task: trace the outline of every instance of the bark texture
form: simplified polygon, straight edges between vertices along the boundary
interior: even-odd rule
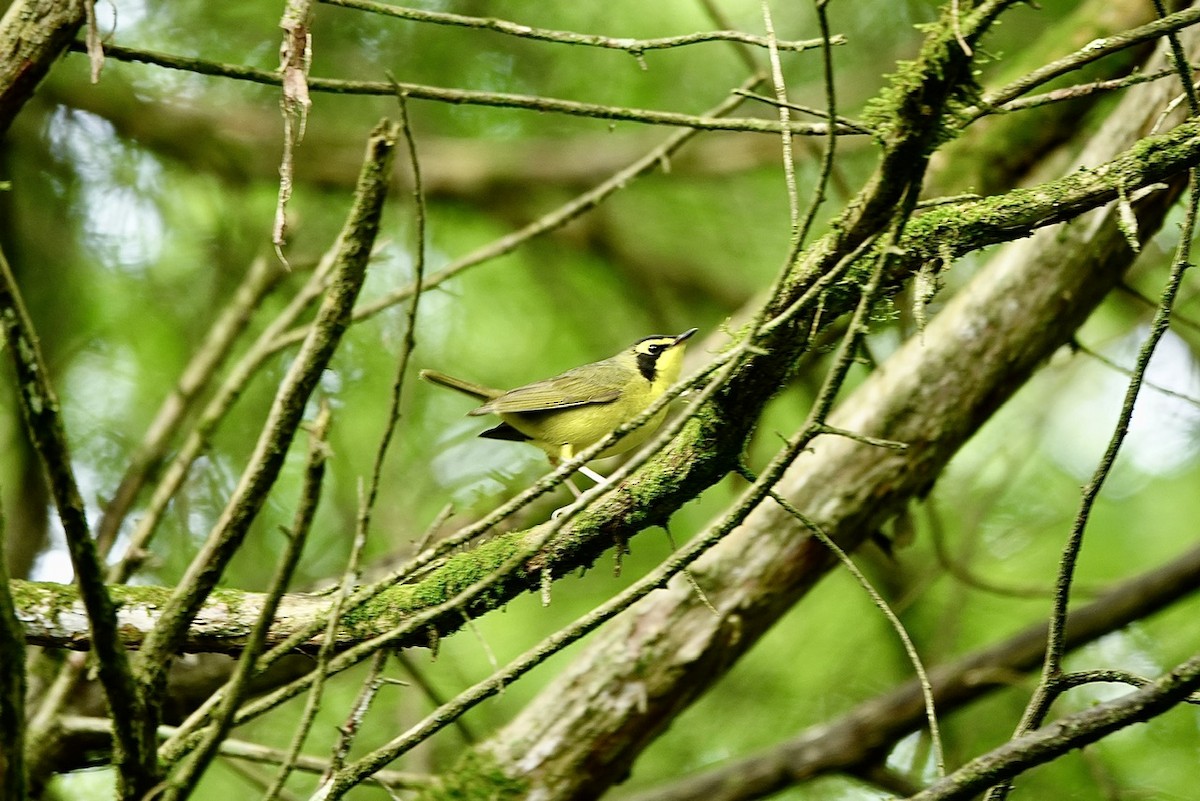
[[[1094,211],[1061,228],[1043,229],[1030,238],[1007,246],[930,324],[883,365],[836,411],[831,424],[862,434],[908,443],[905,450],[887,450],[845,438],[822,436],[794,465],[778,489],[848,551],[909,502],[927,492],[948,460],[1041,363],[1068,340],[1121,277],[1134,256],[1117,224],[1116,208]],[[507,775],[527,783],[539,799],[594,799],[627,774],[636,756],[673,718],[729,669],[783,613],[807,593],[834,563],[831,554],[776,505],[767,502],[692,570],[718,614],[714,615],[684,580],[643,600],[608,628],[507,727],[481,747]],[[1081,158],[1080,166],[1096,165],[1134,143],[1176,89],[1173,85],[1132,90]],[[1157,229],[1179,186],[1155,193],[1136,208],[1142,241]]]

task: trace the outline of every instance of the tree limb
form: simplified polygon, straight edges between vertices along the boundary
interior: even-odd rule
[[[972,798],[992,784],[1012,777],[1034,766],[1048,762],[1072,750],[1083,747],[1127,726],[1152,719],[1178,704],[1200,685],[1200,655],[1196,655],[1146,686],[1116,699],[1061,718],[1044,727],[1009,741],[990,752],[974,759],[950,775],[911,797],[908,801],[959,801]]]
[[[116,610],[104,582],[103,567],[90,532],[86,510],[76,480],[57,395],[50,383],[41,345],[5,255],[0,251],[0,323],[15,372],[23,421],[40,461],[57,508],[80,597],[86,612],[83,622],[95,644],[98,671],[114,719],[115,761],[119,770],[122,797],[142,797],[156,782],[153,732],[143,722],[146,700],[135,682],[128,656],[117,634]]]
[[[781,484],[782,493],[819,523],[844,549],[851,549],[912,498],[925,492],[953,453],[1076,328],[1119,280],[1132,255],[1110,209],[1105,208],[1062,229],[1045,230],[1004,250],[915,338],[872,374],[838,410],[834,423],[841,428],[909,444],[905,450],[880,449],[844,438],[822,438]],[[830,553],[790,525],[785,514],[765,505],[693,569],[709,601],[722,613],[719,619],[682,584],[646,599],[611,626],[520,715],[470,756],[552,799],[589,799],[626,772],[635,757],[683,707],[701,694],[831,567]],[[1129,145],[1113,133],[1158,108],[1136,92],[1125,100],[1141,114],[1119,109],[1097,140],[1097,150]],[[1159,225],[1175,194],[1162,191],[1138,207],[1140,236],[1148,237]]]
[[[751,801],[830,772],[853,772],[882,758],[900,739],[921,727],[924,716],[921,687],[912,679],[890,691],[863,702],[835,719],[809,727],[785,742],[657,788],[621,797],[621,801]],[[1071,650],[1148,616],[1200,590],[1200,546],[1107,591],[1091,603],[1073,610],[1068,619],[1065,643]],[[930,670],[930,680],[937,707],[943,715],[990,693],[1010,686],[1015,677],[1040,665],[1047,637],[1047,623],[1038,623],[999,643]]]
[[[7,132],[13,120],[85,21],[85,4],[80,0],[15,0],[6,10],[0,22],[0,126],[0,137]]]

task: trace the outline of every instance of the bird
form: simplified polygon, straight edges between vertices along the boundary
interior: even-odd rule
[[[679,377],[687,341],[699,329],[693,328],[678,335],[657,335],[645,337],[609,358],[576,367],[551,377],[505,391],[477,384],[430,369],[420,371],[422,380],[458,391],[484,403],[467,414],[470,416],[497,415],[502,422],[478,435],[484,438],[522,442],[541,448],[553,465],[574,457],[650,407]],[[645,423],[594,457],[604,458],[633,450],[648,440],[666,416],[666,406]],[[584,465],[579,469],[600,485],[607,479]]]

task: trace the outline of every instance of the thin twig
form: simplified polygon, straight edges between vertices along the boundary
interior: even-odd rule
[[[647,109],[639,109],[519,94],[448,88],[400,82],[398,89],[413,98],[447,103],[518,109],[582,117],[704,130],[722,130],[777,134],[782,130],[777,121],[751,118],[723,118]],[[282,79],[277,72],[174,55],[159,52],[110,45],[107,54],[117,60],[145,63],[166,68],[274,86],[280,85]],[[397,86],[388,81],[356,81],[313,77],[309,81],[309,89],[314,92],[354,95],[394,96]],[[823,124],[791,123],[788,129],[794,134],[806,136],[825,136],[828,126]],[[858,131],[839,128],[840,135],[858,135]],[[68,49],[75,51],[80,48],[76,43]]]
[[[1118,90],[1178,75],[1176,69],[1165,69],[1152,72],[1136,73],[1119,78],[1100,80],[1063,87],[1038,94],[1022,97],[1006,102],[992,113],[1004,113],[1031,109],[1060,102],[1064,102],[1089,96],[1097,93]],[[1193,64],[1192,69],[1199,68]]]
[[[366,499],[361,508],[357,527],[366,535],[374,509],[382,479],[384,462],[401,416],[401,401],[411,355],[416,345],[416,325],[425,272],[426,228],[426,210],[419,159],[409,120],[407,98],[403,92],[397,91],[400,130],[405,142],[412,179],[416,239],[413,258],[414,275],[412,284],[415,288],[408,306],[404,337],[392,386],[389,408],[373,465]]]
[[[323,776],[327,776],[341,769],[357,735],[361,729],[361,724],[380,688],[389,681],[382,675],[389,655],[389,651],[381,650],[375,654],[367,674],[360,687],[359,693],[347,714],[345,722],[339,728],[339,737],[332,749],[329,767]]]
[[[823,423],[819,427],[818,433],[839,436],[872,446],[894,450],[904,450],[909,447],[908,443],[865,435],[860,433]]]
[[[726,41],[759,47],[769,47],[767,38],[735,30],[709,31],[649,39],[619,38],[538,28],[497,18],[487,18],[409,8],[362,0],[320,0],[326,4],[338,6],[416,21],[491,31],[517,37],[562,44],[587,46],[625,51],[636,56],[650,50],[665,49],[707,42]],[[778,49],[792,51],[813,49],[821,45],[820,40],[778,41]],[[833,39],[835,44],[845,44],[845,37],[839,35]]]
[[[1067,673],[1061,674],[1060,685],[1063,690],[1098,683],[1118,683],[1140,688],[1152,684],[1154,680],[1124,670],[1116,669],[1097,669],[1091,670]],[[1200,703],[1200,693],[1193,693],[1180,701],[1195,705]]]
[[[809,115],[826,118],[830,117],[829,111],[791,101],[782,101],[776,98],[749,91],[738,92],[748,99],[763,103],[774,107],[781,106]],[[848,129],[852,129],[869,136],[872,130],[862,123],[841,115],[835,115],[834,118],[837,124]]]
[[[844,550],[817,524],[773,490],[769,494],[772,499],[810,531],[833,553],[864,590],[884,615],[901,641],[907,656],[913,667],[923,695],[926,714],[938,777],[945,776],[945,755],[937,717],[932,685],[916,647],[899,617]],[[753,480],[753,476],[747,472],[747,480]]]
[[[326,623],[325,636],[317,656],[317,662],[310,674],[313,678],[306,699],[305,706],[287,751],[287,757],[281,765],[271,785],[263,797],[263,801],[272,801],[283,787],[295,765],[318,712],[326,680],[329,675],[329,665],[333,657],[337,640],[337,628],[340,623],[346,601],[358,579],[360,557],[366,542],[366,529],[359,529],[354,539],[339,589],[334,597],[331,610]]]
[[[778,104],[777,112],[781,128],[781,144],[784,181],[787,197],[793,250],[798,250],[800,217],[798,193],[796,182],[796,174],[792,143],[792,136],[788,128],[790,121],[790,108],[786,105],[787,91],[782,70],[769,0],[761,0],[761,11],[768,42],[768,55],[772,83]]]
[[[818,212],[825,200],[829,182],[835,168],[836,136],[827,136],[825,141],[818,178],[815,184],[804,219],[797,232],[793,249],[793,258],[797,256],[806,243]],[[822,73],[826,104],[826,116],[831,125],[838,119],[834,76],[826,0],[816,0],[814,4],[822,41]]]
[[[681,572],[685,579],[689,584],[700,602],[716,617],[720,617],[720,614],[701,587],[694,574],[689,568],[684,568]],[[662,528],[667,538],[669,546],[672,552],[676,551],[678,547],[668,524],[664,524]],[[618,549],[616,553],[621,554],[623,549]]]
[[[1196,90],[1191,75],[1191,68],[1176,31],[1171,29],[1166,35],[1170,51],[1171,62],[1180,78],[1183,94],[1187,99],[1190,116],[1200,115],[1200,101],[1197,97]],[[1163,0],[1153,0],[1156,12],[1161,20],[1169,15]]]
[[[1034,70],[1016,81],[987,93],[976,108],[966,111],[964,116],[968,123],[980,117],[1037,87],[1113,53],[1157,38],[1169,32],[1183,29],[1200,21],[1200,7],[1193,6],[1141,26],[1107,37],[1093,41],[1071,54]]]
[[[181,801],[188,797],[230,730],[235,712],[248,691],[257,658],[262,651],[281,598],[285,592],[298,564],[317,509],[329,451],[327,437],[331,413],[328,403],[324,401],[309,431],[310,437],[308,457],[299,503],[291,530],[286,533],[287,543],[272,580],[264,603],[233,673],[223,686],[224,697],[215,714],[215,719],[182,768],[168,779],[168,788],[163,794],[164,801]]]

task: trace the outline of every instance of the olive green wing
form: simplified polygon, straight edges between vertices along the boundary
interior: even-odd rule
[[[629,378],[629,371],[622,367],[609,361],[602,361],[567,371],[557,376],[513,389],[470,412],[471,415],[518,413],[525,413],[568,408],[592,404],[610,403],[619,397]]]

